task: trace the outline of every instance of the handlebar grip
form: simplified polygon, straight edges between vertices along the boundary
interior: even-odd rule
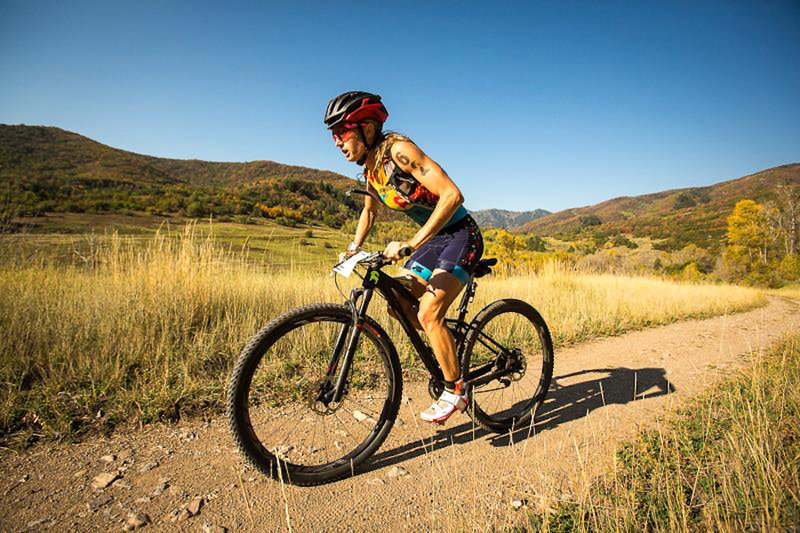
[[[412,250],[410,246],[402,247],[399,251],[400,256],[406,257],[411,255],[412,254]]]

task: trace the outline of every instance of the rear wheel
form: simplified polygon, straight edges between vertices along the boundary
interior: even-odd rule
[[[545,321],[533,307],[523,301],[512,299],[503,299],[490,304],[477,315],[467,336],[464,361],[462,370],[468,381],[496,373],[501,375],[485,383],[470,387],[472,415],[477,424],[492,432],[506,432],[531,424],[536,411],[542,404],[551,381],[553,369],[553,351],[551,337]]]
[[[337,403],[325,394],[332,390],[346,350],[343,348],[338,362],[330,373],[331,356],[339,338],[344,339],[345,348],[353,332],[351,310],[345,306],[329,304],[301,307],[274,320],[255,336],[242,352],[233,371],[229,385],[227,408],[231,430],[241,451],[250,462],[267,475],[293,484],[310,485],[331,481],[348,475],[378,449],[390,431],[399,410],[402,386],[399,360],[394,347],[386,334],[377,323],[368,318],[360,334],[344,393]]]

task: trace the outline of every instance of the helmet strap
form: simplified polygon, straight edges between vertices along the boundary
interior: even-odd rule
[[[375,138],[373,142],[369,143],[363,128],[359,122],[358,129],[360,134],[363,142],[366,148],[363,156],[357,162],[358,165],[362,166],[364,165],[369,154],[373,148],[380,144],[384,137],[383,132],[376,132]]]
[[[362,141],[366,148],[363,155],[357,162],[358,165],[363,166],[366,160],[371,149],[371,147],[367,140],[364,130],[360,123],[358,125],[358,130],[361,137]]]

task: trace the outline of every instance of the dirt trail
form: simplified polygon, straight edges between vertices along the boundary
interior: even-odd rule
[[[412,416],[430,403],[424,387],[406,384],[406,394],[412,400],[401,407],[401,420],[368,466],[353,478],[320,487],[304,488],[280,485],[249,469],[244,469],[222,418],[182,422],[176,426],[158,425],[73,446],[45,444],[21,455],[2,450],[0,469],[0,530],[123,530],[130,510],[147,514],[152,521],[148,529],[202,531],[205,524],[240,530],[285,530],[304,531],[409,529],[444,530],[485,529],[490,524],[501,525],[520,516],[511,501],[522,500],[528,509],[537,509],[543,499],[580,491],[587,479],[608,469],[616,444],[633,436],[644,425],[654,425],[682,399],[699,392],[788,331],[800,331],[800,305],[773,297],[767,307],[746,313],[669,325],[596,341],[556,352],[555,384],[537,422],[537,434],[528,438],[492,435],[474,427],[467,415],[457,415],[443,428],[424,425]],[[168,519],[198,495],[204,502],[197,515],[174,523]],[[103,489],[92,489],[91,481],[102,472],[119,473],[122,481]],[[389,477],[401,467],[407,474]]]

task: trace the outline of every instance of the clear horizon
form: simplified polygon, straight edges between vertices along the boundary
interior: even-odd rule
[[[359,168],[341,158],[320,120],[328,99],[344,90],[361,89],[381,93],[391,113],[386,128],[407,133],[446,170],[463,191],[468,209],[559,210],[598,203],[612,198],[709,185],[800,160],[800,3],[789,1],[760,5],[746,2],[603,3],[440,3],[393,7],[351,1],[346,8],[318,1],[299,5],[281,2],[228,4],[143,2],[127,6],[93,2],[0,2],[0,63],[5,83],[0,86],[0,123],[56,126],[120,149],[161,157],[223,161],[268,160],[337,172],[354,178]]]

